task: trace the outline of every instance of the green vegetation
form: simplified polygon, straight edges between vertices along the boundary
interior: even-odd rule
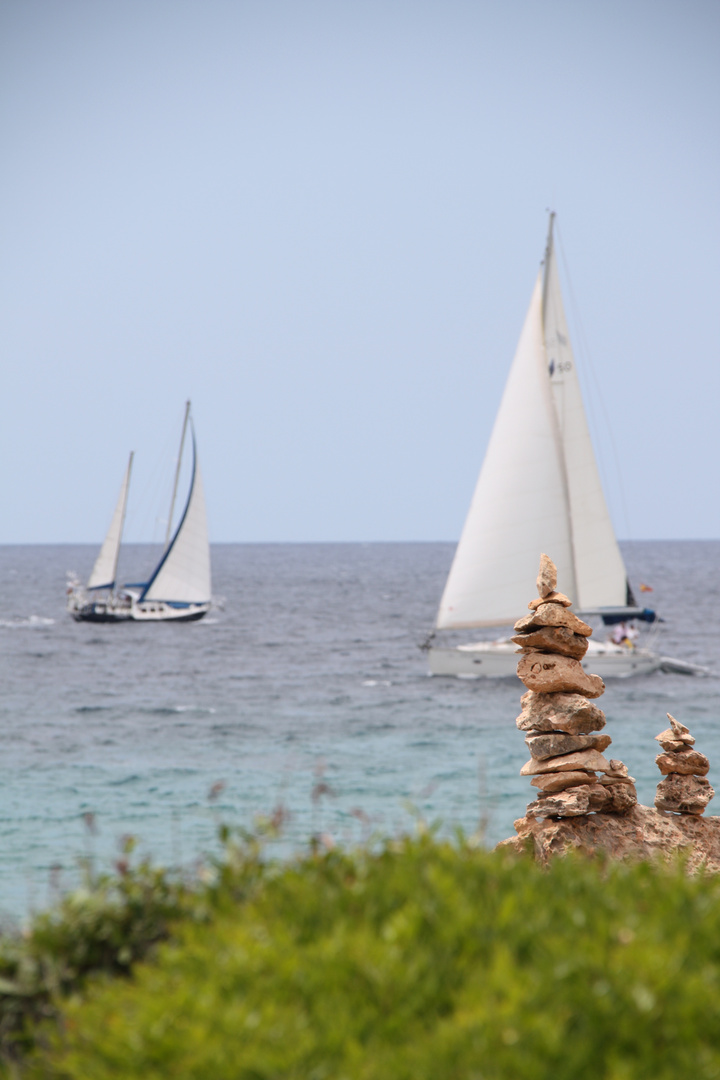
[[[379,850],[312,852],[294,863],[274,864],[264,859],[257,843],[226,840],[225,857],[189,889],[147,866],[101,881],[94,891],[66,900],[54,915],[45,916],[2,962],[0,1017],[4,1051],[25,1048],[21,1069],[9,1064],[6,1075],[53,1080],[167,1080],[344,1080],[644,1080],[709,1080],[720,1075],[720,879],[686,876],[682,866],[612,863],[580,856],[557,860],[545,871],[529,859],[478,849],[461,839],[450,844],[428,834],[386,842]],[[59,1009],[60,1021],[42,1018]]]

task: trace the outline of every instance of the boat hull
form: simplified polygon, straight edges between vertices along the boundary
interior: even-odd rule
[[[76,621],[99,623],[154,622],[185,622],[198,621],[206,615],[211,606],[210,602],[179,607],[161,602],[114,604],[112,602],[96,601],[75,606],[69,605],[71,615]]]
[[[518,654],[517,646],[509,641],[492,641],[446,648],[432,647],[427,651],[431,675],[452,676],[462,678],[491,678],[516,677]],[[664,659],[647,649],[629,649],[611,644],[589,642],[589,650],[582,662],[583,669],[604,678],[624,678],[651,673],[661,668]]]

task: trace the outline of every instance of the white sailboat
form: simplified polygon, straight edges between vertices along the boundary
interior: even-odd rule
[[[527,610],[528,594],[534,583],[540,552],[547,552],[558,567],[558,588],[568,596],[582,617],[601,616],[606,626],[636,620],[655,622],[655,613],[636,605],[606,504],[592,446],[564,312],[553,241],[554,213],[551,217],[545,256],[532,296],[477,485],[440,604],[435,627],[426,644],[432,675],[507,676],[516,674],[517,648],[508,638],[444,647],[432,643],[437,631],[510,626]],[[693,667],[661,657],[650,649],[592,639],[582,666],[603,677],[645,674],[664,666],[685,671]]]
[[[70,614],[78,621],[107,622],[132,621],[195,621],[203,617],[211,607],[211,567],[204,492],[197,456],[195,434],[187,401],[163,554],[146,582],[117,586],[117,572],[133,458],[131,453],[111,523],[87,583],[84,587],[76,578],[68,586],[67,605]],[[190,487],[183,512],[172,537],[172,522],[186,436],[189,426],[191,435],[192,459]]]

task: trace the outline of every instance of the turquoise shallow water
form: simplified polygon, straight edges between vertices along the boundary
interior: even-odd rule
[[[509,835],[535,789],[517,775],[528,754],[514,723],[523,687],[514,679],[487,682],[429,678],[418,646],[432,622],[454,545],[438,544],[217,545],[213,549],[214,586],[225,606],[197,624],[96,626],[74,623],[64,612],[64,576],[69,568],[86,576],[96,552],[89,546],[0,547],[0,568],[5,611],[0,622],[0,729],[2,772],[0,791],[0,913],[17,918],[51,900],[51,880],[70,886],[85,853],[109,865],[121,836],[130,833],[159,861],[188,863],[213,847],[218,820],[247,825],[282,802],[290,811],[285,851],[320,829],[345,842],[360,839],[367,828],[385,832],[411,827],[413,814],[471,831],[483,822],[489,844]],[[655,644],[662,653],[719,669],[720,542],[636,542],[622,545],[632,580],[650,582],[655,591],[644,596],[665,618]],[[643,678],[610,681],[602,699],[613,749],[637,779],[640,800],[651,805],[657,780],[654,736],[664,727],[667,710],[686,722],[711,760],[710,780],[720,792],[720,680],[658,674]],[[136,546],[127,554],[128,574],[139,573],[152,561],[150,550]],[[315,802],[310,795],[320,775],[331,790]],[[95,814],[95,835],[83,823],[87,813]],[[215,800],[207,798],[213,784],[225,784]]]

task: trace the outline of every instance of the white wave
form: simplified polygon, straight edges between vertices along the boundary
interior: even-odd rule
[[[27,628],[34,629],[41,628],[55,624],[55,619],[41,616],[31,615],[24,618],[17,618],[9,620],[0,620],[0,627],[14,629],[23,629]]]

